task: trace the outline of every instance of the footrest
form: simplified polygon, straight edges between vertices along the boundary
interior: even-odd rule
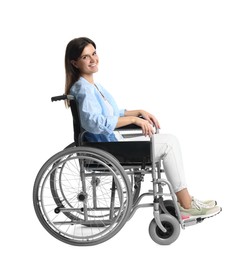
[[[189,226],[194,225],[200,223],[204,220],[203,218],[199,217],[200,218],[190,219],[183,220],[184,226]]]

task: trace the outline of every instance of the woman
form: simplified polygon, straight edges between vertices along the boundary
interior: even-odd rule
[[[114,99],[102,86],[94,81],[93,74],[98,71],[99,59],[96,50],[96,45],[92,40],[84,37],[71,40],[66,47],[65,61],[66,79],[65,94],[69,94],[74,95],[78,103],[82,127],[88,132],[85,136],[86,140],[90,142],[111,141],[123,141],[120,136],[115,135],[114,129],[131,124],[137,125],[142,129],[143,135],[143,140],[148,140],[154,133],[154,127],[161,128],[156,117],[144,110],[127,110],[118,108]],[[201,201],[195,198],[190,195],[186,185],[179,143],[173,135],[155,134],[155,156],[157,161],[162,160],[166,176],[177,196],[179,208],[181,212],[182,218],[196,218],[201,217],[203,218],[210,217],[219,213],[221,209],[214,200]],[[129,139],[133,141],[139,138]]]

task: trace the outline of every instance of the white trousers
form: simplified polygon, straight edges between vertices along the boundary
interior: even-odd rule
[[[177,192],[187,187],[186,184],[184,169],[183,164],[181,151],[179,143],[177,139],[174,135],[166,134],[154,134],[154,140],[155,148],[154,146],[155,158],[156,162],[162,161],[167,180],[171,183],[174,192]],[[118,141],[149,141],[150,138],[142,136],[120,139]]]

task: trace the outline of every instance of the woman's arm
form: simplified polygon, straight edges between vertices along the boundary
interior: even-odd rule
[[[125,111],[124,117],[119,117],[118,120],[116,127],[117,128],[132,124],[138,125],[142,130],[142,131],[145,136],[149,136],[151,137],[154,133],[154,131],[153,126],[154,126],[159,129],[160,127],[158,120],[151,114],[143,110],[131,110],[129,111]]]

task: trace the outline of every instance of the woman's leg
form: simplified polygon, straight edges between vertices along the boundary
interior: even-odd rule
[[[179,143],[177,140],[177,138],[172,135],[158,134],[154,135],[155,145],[155,160],[162,160],[165,172],[167,178],[171,184],[177,196],[178,201],[180,205],[179,207],[183,217],[199,216],[203,217],[207,217],[212,216],[219,213],[222,209],[218,206],[216,206],[216,201],[212,200],[208,201],[201,201],[191,197],[188,191],[185,179],[184,169],[182,160],[182,156]]]
[[[167,179],[171,184],[173,189],[177,196],[181,213],[182,213],[183,217],[196,216],[206,217],[218,214],[221,210],[220,206],[216,206],[216,202],[212,200],[210,201],[200,201],[195,199],[191,197],[187,188],[185,177],[183,164],[182,160],[182,156],[179,143],[176,137],[172,135],[166,134],[154,134],[154,145],[155,161],[158,162],[162,161]],[[148,138],[140,137],[125,139],[127,141],[148,141]]]
[[[178,202],[185,208],[190,208],[192,199],[187,189],[183,165],[181,152],[179,143],[176,137],[172,135],[168,134],[154,134],[155,146],[155,159],[157,162],[162,161],[166,176],[178,198]],[[151,139],[148,137],[140,136],[138,137],[123,139],[123,141],[148,141]]]
[[[189,193],[187,188],[183,165],[182,156],[179,143],[176,137],[172,135],[166,134],[157,134],[154,136],[155,144],[155,160],[157,161],[162,160],[166,176],[168,180],[171,184],[175,193],[176,193],[178,200],[182,207],[186,208],[190,208],[191,206],[192,199]]]
[[[178,201],[183,208],[188,209],[191,207],[192,198],[189,193],[187,188],[185,188],[183,189],[178,192],[176,192],[177,197]]]

